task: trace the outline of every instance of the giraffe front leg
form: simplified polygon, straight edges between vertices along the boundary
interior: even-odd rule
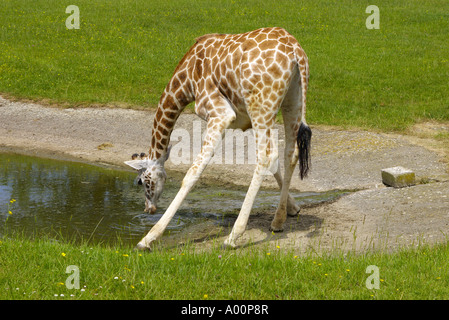
[[[257,148],[257,162],[253,177],[246,195],[243,204],[229,236],[224,242],[224,248],[229,248],[227,247],[236,248],[236,241],[245,231],[250,213],[256,196],[260,188],[264,175],[267,174],[278,159],[278,155],[277,151],[274,147],[274,141],[270,133],[270,129],[259,130],[261,129],[254,129]]]
[[[223,247],[226,248],[236,248],[236,240],[244,233],[253,204],[261,184],[263,177],[263,175],[259,172],[263,169],[259,166],[256,168],[249,188],[237,219],[234,224],[233,228],[229,236],[224,242]]]
[[[153,242],[160,237],[161,237],[167,226],[175,214],[185,198],[199,178],[212,157],[215,149],[221,140],[224,130],[235,117],[231,115],[218,118],[213,118],[209,119],[206,134],[201,151],[188,171],[182,182],[182,185],[176,196],[166,211],[158,222],[153,227],[145,237],[137,244],[136,249],[141,250],[150,250]]]

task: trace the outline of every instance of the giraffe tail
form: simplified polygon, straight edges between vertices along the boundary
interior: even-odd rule
[[[311,166],[310,155],[311,139],[312,133],[310,127],[305,124],[301,122],[297,137],[297,143],[299,151],[299,164],[300,176],[301,180],[307,177],[309,170]]]
[[[305,53],[302,48],[298,45],[295,51],[296,58],[300,76],[300,83],[302,96],[301,115],[301,120],[300,125],[297,136],[297,144],[299,151],[299,171],[301,180],[308,176],[308,172],[311,166],[310,153],[312,132],[306,121],[306,95],[308,86],[309,72],[309,66],[307,57]]]

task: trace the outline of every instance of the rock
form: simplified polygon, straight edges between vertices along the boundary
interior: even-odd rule
[[[401,187],[411,186],[415,184],[415,173],[408,169],[398,166],[399,167],[394,167],[381,170],[382,180],[385,185],[397,188],[403,188]]]

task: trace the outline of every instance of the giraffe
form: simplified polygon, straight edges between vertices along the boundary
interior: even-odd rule
[[[240,34],[209,34],[199,37],[178,64],[160,99],[153,121],[151,143],[149,154],[134,155],[132,160],[124,162],[138,171],[138,178],[145,190],[145,210],[154,213],[167,176],[164,167],[170,151],[169,142],[171,133],[180,114],[189,103],[195,101],[195,113],[207,123],[206,132],[201,149],[182,181],[180,189],[160,219],[137,245],[137,249],[150,250],[153,242],[160,237],[187,195],[199,178],[213,155],[227,128],[245,130],[253,128],[257,151],[256,164],[253,176],[239,214],[229,235],[224,242],[225,247],[236,247],[236,241],[245,231],[252,206],[262,182],[264,174],[272,172],[281,190],[280,200],[270,228],[274,232],[282,231],[287,215],[296,216],[300,209],[289,194],[289,188],[293,172],[299,159],[300,179],[306,178],[310,163],[309,151],[312,132],[306,121],[306,96],[309,74],[308,58],[296,39],[284,29],[275,27],[260,29]],[[272,134],[278,110],[282,112],[285,131],[284,179],[280,171],[280,165]]]

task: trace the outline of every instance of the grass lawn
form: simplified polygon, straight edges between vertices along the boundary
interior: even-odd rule
[[[111,105],[124,107],[147,108],[155,107],[164,88],[178,62],[198,36],[208,33],[240,33],[267,26],[284,27],[297,38],[309,56],[311,73],[308,107],[308,123],[386,130],[403,130],[418,121],[430,120],[449,121],[449,40],[449,2],[444,0],[376,1],[380,11],[380,29],[368,30],[366,25],[368,1],[324,1],[320,0],[292,1],[246,1],[228,0],[172,1],[130,0],[100,1],[76,0],[80,13],[80,29],[67,30],[65,22],[69,15],[65,12],[67,5],[56,0],[2,0],[0,4],[0,93],[7,97],[57,103],[65,106],[92,105]]]
[[[263,250],[239,250],[223,251],[215,247],[209,252],[196,252],[193,245],[148,254],[135,252],[127,248],[83,244],[75,245],[62,241],[43,239],[33,241],[12,237],[2,237],[0,241],[0,299],[58,299],[62,300],[95,299],[152,299],[201,300],[239,299],[243,300],[334,299],[447,299],[449,295],[447,289],[449,285],[448,266],[449,245],[445,244],[430,248],[424,245],[416,249],[405,249],[393,254],[371,253],[360,255],[350,254],[314,255],[297,256],[291,251],[276,247],[267,247]],[[75,274],[73,269],[66,273],[68,266],[77,266],[79,273],[79,289],[66,287],[67,279]],[[367,280],[374,285],[373,272],[368,266],[378,267],[378,289],[366,287]],[[71,285],[76,284],[72,277],[67,281]]]

